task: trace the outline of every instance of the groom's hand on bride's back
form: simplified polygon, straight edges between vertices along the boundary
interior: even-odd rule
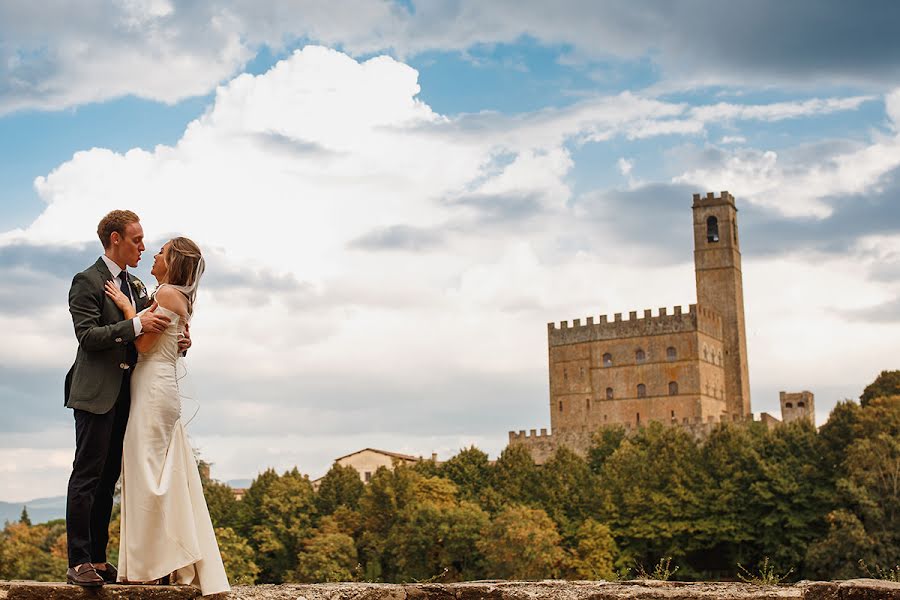
[[[171,320],[170,318],[149,310],[140,315],[141,327],[142,332],[147,333],[153,333],[158,334],[163,332],[168,326]]]
[[[187,350],[191,347],[192,343],[190,336],[189,323],[186,323],[183,333],[180,334],[178,341],[178,345],[179,351],[182,356],[186,356]]]

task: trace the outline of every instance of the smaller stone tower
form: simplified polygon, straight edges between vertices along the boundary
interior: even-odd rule
[[[807,420],[815,427],[815,417],[814,394],[809,391],[803,391],[795,393],[789,393],[782,390],[779,394],[780,400],[782,419],[784,423],[800,420]]]

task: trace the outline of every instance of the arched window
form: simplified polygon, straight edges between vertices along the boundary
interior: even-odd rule
[[[646,397],[646,388],[645,384],[642,383],[637,385],[637,396],[640,398]]]
[[[719,231],[717,219],[714,215],[707,218],[707,243],[715,243],[719,242]]]
[[[801,401],[797,402],[797,408],[801,408],[805,407],[805,402]]]
[[[605,353],[602,357],[603,366],[606,367],[612,366],[613,362],[612,357],[610,353]]]
[[[614,398],[614,394],[613,389],[614,388],[608,387],[606,389],[606,397],[608,400]]]
[[[558,403],[558,408],[560,413],[563,412],[563,402],[561,399]]]
[[[668,392],[670,396],[673,396],[678,395],[678,386],[677,382],[673,381],[668,383]]]
[[[591,406],[590,405],[590,398],[587,398],[585,402],[585,405],[586,411],[590,411]]]
[[[793,404],[791,402],[787,402],[785,405],[786,408],[793,408]]]
[[[635,355],[636,362],[641,363],[645,362],[646,360],[646,354],[644,350],[640,348],[636,350]]]
[[[667,348],[666,352],[667,360],[672,361],[673,361],[677,359],[677,352],[675,348],[671,346]]]

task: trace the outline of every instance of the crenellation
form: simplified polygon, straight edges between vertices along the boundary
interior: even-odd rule
[[[561,321],[558,326],[553,323],[548,323],[548,337],[551,347],[569,344],[618,338],[692,331],[702,331],[714,337],[720,337],[721,328],[718,317],[713,311],[691,304],[685,312],[682,306],[675,306],[671,314],[666,308],[661,308],[654,317],[652,309],[644,309],[640,319],[637,311],[630,311],[628,320],[622,320],[622,313],[615,313],[611,322],[606,314],[598,318],[574,319],[570,325],[568,321]]]

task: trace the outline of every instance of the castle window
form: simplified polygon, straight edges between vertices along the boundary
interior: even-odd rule
[[[801,408],[805,407],[805,403],[803,401],[799,401],[797,404],[798,409],[799,408]]]
[[[567,380],[568,378],[567,375],[567,369],[564,368],[563,372],[564,380],[568,381]]]
[[[561,400],[559,401],[558,402],[558,409],[560,413],[563,412],[563,401]]]
[[[646,397],[646,388],[645,384],[642,383],[637,385],[637,396],[640,398]]]
[[[791,402],[787,402],[785,405],[786,408],[793,408],[793,404]]]
[[[714,216],[710,216],[707,220],[707,243],[715,243],[719,242],[719,231],[717,218]]]
[[[645,362],[646,360],[646,354],[643,349],[638,349],[635,353],[636,362],[641,363]]]
[[[668,383],[668,392],[670,396],[678,395],[678,386],[677,382],[673,381]]]
[[[672,361],[676,360],[677,358],[677,352],[675,348],[671,346],[667,348],[666,352],[667,360]]]
[[[722,354],[720,350],[717,354],[717,364],[722,365],[723,360],[722,359]]]
[[[613,363],[611,354],[609,353],[605,353],[602,357],[602,362],[604,367],[607,367],[612,366]]]
[[[590,405],[590,400],[588,397],[585,402],[585,406],[587,411],[590,411],[591,406]]]
[[[364,474],[364,479],[365,483],[369,483],[371,481],[372,473],[373,472],[366,471]]]
[[[606,389],[606,397],[608,400],[614,398],[614,395],[613,388],[609,387],[607,388]]]
[[[636,413],[636,423],[639,427],[640,424],[640,412]]]
[[[671,419],[673,423],[677,422],[677,419],[675,415],[675,411],[673,410],[671,410]]]

